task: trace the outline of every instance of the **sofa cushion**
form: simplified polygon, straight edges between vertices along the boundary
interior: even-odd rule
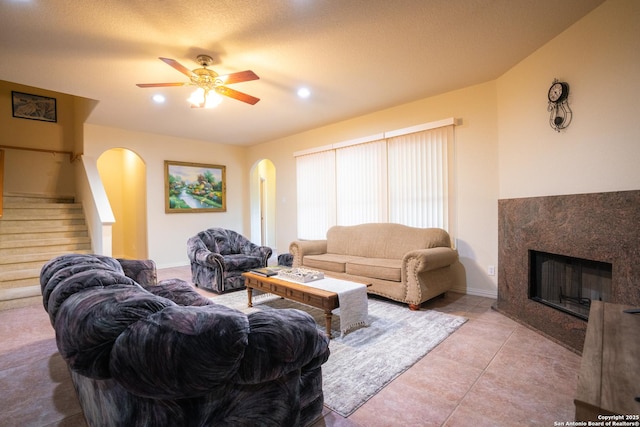
[[[333,226],[327,232],[327,253],[345,255],[394,259],[402,259],[405,253],[412,250],[439,247],[450,247],[450,237],[445,230],[437,228],[418,228],[392,223],[372,223],[350,226]]]
[[[346,274],[392,281],[401,282],[401,272],[402,260],[374,258],[366,258],[365,257],[352,259],[346,263]]]
[[[173,278],[175,279],[166,279],[161,281],[156,285],[145,287],[147,291],[155,295],[168,299],[181,306],[195,306],[214,305],[213,301],[197,292],[193,286],[183,280]]]
[[[70,255],[65,255],[55,258],[44,265],[41,271],[41,289],[43,297],[44,308],[48,311],[49,297],[58,284],[83,271],[92,271],[101,270],[109,272],[116,272],[125,275],[119,264],[113,258],[111,263],[103,257],[98,256],[72,254]]]
[[[263,267],[263,259],[258,256],[239,254],[231,254],[222,256],[224,264],[224,270],[236,271],[243,272],[249,270],[253,268],[258,268]]]
[[[249,324],[247,316],[239,311],[217,304],[197,307],[170,306],[149,316],[145,319],[132,324],[119,334],[113,346],[109,367],[114,379],[131,391],[142,396],[157,398],[191,397],[205,394],[216,385],[227,386],[235,376],[248,343]]]
[[[55,279],[59,276],[55,275],[50,282],[56,285],[49,294],[48,303],[46,306],[53,326],[55,323],[57,314],[60,308],[69,297],[85,289],[92,288],[102,289],[112,286],[120,285],[133,287],[140,290],[144,289],[132,279],[122,274],[112,271],[95,268],[83,271],[79,271],[56,284]],[[58,271],[63,274],[67,268]],[[52,288],[47,284],[46,290]]]
[[[312,255],[305,255],[302,262],[302,267],[312,269],[318,269],[341,273],[345,273],[345,265],[349,258],[343,255],[341,255],[326,253],[328,254]]]
[[[147,318],[151,315],[175,304],[167,299],[161,298],[144,291],[141,287],[122,284],[116,284],[103,288],[92,288],[72,294],[61,306],[55,321],[56,341],[60,353],[72,369],[85,376],[96,379],[105,379],[111,377],[109,365],[113,345],[122,333],[132,325]]]

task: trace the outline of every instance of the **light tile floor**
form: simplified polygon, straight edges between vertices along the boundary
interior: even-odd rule
[[[467,317],[469,321],[432,351],[347,418],[342,417],[325,408],[323,418],[315,423],[314,427],[440,426],[553,426],[555,421],[570,421],[574,419],[573,398],[575,394],[580,356],[491,309],[495,300],[450,292],[444,297],[423,304],[422,309],[431,309]],[[0,311],[0,426],[86,426],[66,367],[55,346],[54,332],[42,305]],[[158,279],[179,278],[191,282],[189,266],[158,270]],[[203,294],[212,297],[216,295],[200,289]]]

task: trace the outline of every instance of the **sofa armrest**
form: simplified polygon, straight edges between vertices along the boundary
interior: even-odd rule
[[[155,262],[152,260],[131,260],[118,258],[117,260],[121,265],[125,275],[143,286],[151,286],[157,284],[157,274]]]
[[[256,256],[260,257],[263,261],[263,263],[266,267],[268,259],[270,258],[272,254],[272,250],[271,248],[267,246],[263,246],[255,245],[255,247],[250,251],[249,255]]]
[[[403,266],[406,266],[410,264],[415,265],[415,274],[453,265],[458,259],[458,254],[456,250],[446,247],[438,247],[425,249],[415,250],[406,253],[403,258]]]
[[[222,266],[224,261],[222,255],[211,251],[207,247],[199,236],[194,236],[189,239],[187,245],[187,254],[191,264],[198,264],[212,268],[217,268]]]
[[[298,267],[302,266],[303,257],[307,255],[317,255],[326,253],[327,249],[327,240],[297,240],[290,243],[289,250],[293,257],[292,267]]]

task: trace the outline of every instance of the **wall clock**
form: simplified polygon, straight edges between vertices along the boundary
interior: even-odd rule
[[[565,129],[570,124],[572,117],[572,112],[568,104],[569,86],[567,82],[561,82],[556,79],[555,78],[548,91],[548,110],[550,113],[550,117],[549,122],[551,127],[559,133],[561,129]]]

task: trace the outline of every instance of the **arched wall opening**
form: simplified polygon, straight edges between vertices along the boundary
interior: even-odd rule
[[[146,200],[146,166],[142,159],[131,150],[120,148],[115,148],[104,152],[97,160],[97,167],[116,221],[112,227],[112,256],[117,258],[148,259]]]
[[[250,172],[250,197],[251,219],[251,240],[256,243],[270,247],[274,250],[273,257],[277,257],[276,226],[276,169],[273,163],[267,159],[263,159],[255,163]]]

